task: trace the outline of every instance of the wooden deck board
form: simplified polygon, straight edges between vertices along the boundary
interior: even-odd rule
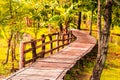
[[[74,58],[73,60],[71,60],[67,58],[62,58],[52,57],[48,57],[44,59],[40,59],[36,61],[39,62],[39,61],[44,62],[50,62],[59,63],[63,63],[70,64],[75,62]]]
[[[62,63],[56,62],[58,63],[54,62],[37,62],[30,67],[34,67],[40,69],[60,69],[64,70],[64,69],[69,67],[70,66],[72,65],[69,63],[70,64],[66,63]],[[73,62],[72,64],[74,64]]]
[[[74,35],[78,38],[77,39],[66,47],[58,52],[58,53],[52,55],[46,58],[39,59],[34,63],[28,67],[17,72],[5,79],[6,80],[63,80],[63,78],[67,71],[76,64],[77,60],[78,60],[91,51],[93,47],[94,47],[96,43],[96,39],[92,37],[86,33],[82,31],[76,30],[72,30]]]
[[[28,80],[26,79],[31,80],[40,80],[44,79],[53,80],[57,79],[58,75],[60,75],[61,74],[63,70],[59,69],[42,69],[44,70],[40,69],[28,68],[28,69],[24,71],[21,73],[20,73],[12,78],[14,79],[13,80],[15,79],[16,80],[16,79],[23,80],[23,79]]]

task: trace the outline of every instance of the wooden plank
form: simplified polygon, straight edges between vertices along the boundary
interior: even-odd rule
[[[79,56],[75,55],[63,54],[58,53],[60,54],[56,55],[51,55],[51,57],[56,58],[56,57],[59,58],[64,58],[71,59],[78,60]]]
[[[56,80],[56,79],[58,76],[59,75],[62,73],[62,70],[58,69],[48,69],[50,70],[46,69],[47,70],[43,69],[44,70],[40,69],[30,68],[26,70],[21,73],[18,74],[13,77],[12,76],[12,80],[41,80],[45,79],[52,80]],[[8,78],[8,80],[9,80],[9,79]]]
[[[45,58],[37,60],[38,63],[39,61],[42,62],[48,62],[61,63],[71,64],[75,64],[77,62],[74,60],[75,59],[71,60],[67,58],[58,58],[52,57],[49,57]]]
[[[32,56],[33,62],[35,62],[37,58],[36,49],[36,41],[34,41],[31,43],[32,49],[33,47],[32,52]]]
[[[95,46],[96,42],[95,38],[92,37],[85,33],[85,32],[77,30],[72,30],[73,34],[77,37],[77,39],[66,47],[58,52],[59,53],[53,54],[49,57],[40,59],[39,59],[34,63],[26,69],[24,69],[20,72],[13,75],[7,79],[5,80],[63,80],[63,78],[67,71],[76,64],[77,60],[78,60],[84,56],[89,52],[91,51],[94,46]],[[44,49],[45,51],[45,46],[43,46],[42,50],[45,52]],[[44,39],[43,42],[44,43],[45,43]],[[55,35],[57,35],[56,33]],[[64,44],[64,41],[63,42]],[[52,50],[52,47],[51,48]]]
[[[59,43],[60,45],[59,40],[60,37],[59,33],[60,35],[59,31],[56,36],[56,41],[57,39],[56,43],[57,53],[60,49],[59,48]]]
[[[46,49],[45,45],[42,45],[42,50],[43,54],[42,55],[42,59],[45,55],[45,47]],[[42,44],[45,44],[45,35],[42,35]]]
[[[25,47],[24,42],[21,42],[20,45],[20,58],[19,65],[20,63],[19,68],[19,69],[23,69],[21,68],[25,67],[25,56],[24,58],[25,52],[24,54]]]
[[[52,41],[51,43],[50,41],[50,51],[51,49],[50,53],[53,54],[53,49],[52,51],[53,47],[53,42],[52,39],[53,41],[52,35],[49,34],[49,40]]]
[[[37,62],[31,65],[32,68],[43,69],[62,69],[63,70],[67,68],[71,67],[72,64],[75,64],[73,63],[66,63],[52,62],[44,62],[46,61],[42,62],[44,61],[41,61]]]

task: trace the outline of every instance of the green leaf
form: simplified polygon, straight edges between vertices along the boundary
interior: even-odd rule
[[[61,18],[61,16],[60,15],[56,15],[54,16],[48,20],[50,21],[48,22],[55,22],[60,20]]]

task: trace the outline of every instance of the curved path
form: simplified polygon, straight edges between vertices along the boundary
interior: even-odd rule
[[[96,43],[96,39],[89,35],[83,31],[76,30],[72,30],[73,34],[78,38],[73,42],[71,43],[63,49],[61,50],[57,53],[45,58],[39,59],[34,63],[30,66],[22,69],[12,75],[6,79],[4,80],[63,80],[63,78],[67,71],[76,64],[77,60],[79,60],[85,55],[90,52],[95,45]]]

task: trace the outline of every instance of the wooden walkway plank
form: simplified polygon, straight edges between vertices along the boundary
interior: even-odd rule
[[[63,70],[55,69],[42,69],[44,70],[40,69],[28,68],[27,70],[23,71],[23,72],[18,74],[11,79],[14,80],[56,80],[56,78],[59,77],[57,76],[61,74]]]
[[[73,42],[68,45],[68,46],[61,50],[57,53],[45,58],[38,59],[38,60],[28,67],[21,70],[17,72],[5,79],[6,80],[63,80],[63,78],[68,70],[76,64],[77,60],[81,59],[84,56],[91,51],[96,44],[96,39],[93,37],[82,31],[80,31],[75,29],[71,31],[73,32],[73,34],[78,38]]]
[[[62,58],[52,57],[48,57],[44,59],[40,59],[36,61],[47,62],[62,63],[66,63],[70,64],[73,63],[74,65],[74,61],[67,58]]]

